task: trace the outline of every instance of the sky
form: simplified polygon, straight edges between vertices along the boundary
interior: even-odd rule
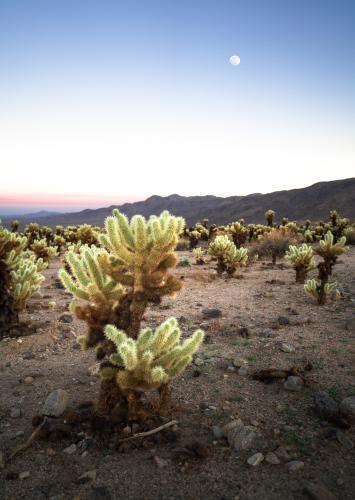
[[[351,0],[178,0],[60,0],[0,0],[0,214],[40,210],[76,210],[144,199],[155,194],[207,195],[230,196],[303,187],[321,181],[353,177],[355,173],[355,2]],[[237,67],[228,63],[231,55],[239,55],[241,62]]]

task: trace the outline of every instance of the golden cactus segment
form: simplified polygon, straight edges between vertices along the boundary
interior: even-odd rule
[[[204,337],[202,330],[197,330],[191,337],[180,343],[181,333],[176,318],[170,318],[157,327],[155,331],[148,329],[143,330],[136,340],[130,338],[122,331],[111,325],[107,325],[105,329],[106,337],[114,343],[117,349],[117,353],[112,354],[110,358],[111,363],[117,367],[116,381],[122,390],[128,389],[149,391],[158,388],[169,381],[183,371],[192,360],[193,354],[199,349]]]

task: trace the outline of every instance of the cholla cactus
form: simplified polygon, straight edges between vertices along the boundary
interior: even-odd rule
[[[233,275],[237,267],[245,266],[248,259],[248,254],[246,249],[242,247],[237,249],[234,243],[225,235],[221,235],[216,237],[210,245],[208,251],[209,254],[217,259],[217,273],[221,276],[223,272],[227,272],[229,275]]]
[[[47,262],[52,258],[58,254],[57,249],[57,247],[48,245],[47,241],[45,238],[41,238],[43,239],[36,240],[30,245],[30,249],[35,253],[38,258],[41,258]]]
[[[11,290],[14,300],[16,311],[20,312],[24,309],[26,302],[32,294],[36,292],[39,288],[44,279],[44,277],[38,272],[38,268],[42,268],[42,260],[38,264],[30,259],[24,259],[19,265],[18,267],[10,272],[11,280],[12,281]]]
[[[247,239],[248,235],[248,230],[243,224],[238,221],[231,224],[227,227],[227,229],[233,240],[233,241],[237,248],[238,248],[243,244],[244,244]]]
[[[38,273],[44,269],[45,265],[41,259],[37,261],[35,255],[30,252],[25,250],[27,243],[27,239],[0,227],[0,336],[13,325],[18,323],[18,314],[24,308],[26,300],[38,289],[44,278]]]
[[[182,372],[192,360],[192,356],[199,349],[204,337],[202,330],[198,330],[181,344],[180,340],[181,334],[176,318],[170,318],[157,327],[155,331],[148,329],[143,330],[136,340],[130,338],[121,330],[112,325],[107,325],[105,329],[106,337],[115,344],[117,351],[110,356],[111,366],[102,369],[101,375],[104,378],[114,378],[122,390],[149,391],[160,388]]]
[[[298,247],[290,244],[289,250],[286,252],[285,257],[288,260],[293,264],[293,267],[296,271],[296,282],[303,284],[307,275],[309,271],[315,268],[315,262],[313,254],[313,249],[306,244],[302,244],[302,245]]]
[[[312,232],[310,229],[306,229],[304,232],[304,238],[307,240],[305,241],[309,243],[313,242],[314,238],[313,230]]]
[[[78,227],[76,234],[77,239],[81,241],[83,245],[84,244],[90,245],[97,244],[98,240],[97,237],[98,235],[92,226],[88,224],[83,224]]]
[[[14,232],[18,232],[19,228],[19,221],[17,220],[13,220],[11,223],[10,228],[11,226],[11,231]]]
[[[140,333],[140,327],[143,315],[149,303],[158,303],[164,295],[174,295],[181,287],[181,282],[169,273],[170,268],[176,266],[177,258],[174,250],[184,226],[184,220],[164,212],[158,217],[153,215],[148,221],[143,217],[138,215],[133,217],[130,222],[127,217],[115,209],[112,216],[107,218],[105,222],[106,233],[99,236],[103,249],[83,247],[78,254],[70,251],[66,257],[71,271],[60,270],[60,277],[64,285],[72,294],[83,302],[74,304],[73,309],[78,317],[87,321],[89,327],[88,333],[82,341],[84,347],[96,346],[99,359],[112,354],[109,361],[105,359],[101,365],[103,378],[97,406],[97,416],[109,416],[112,409],[118,404],[125,408],[138,401],[138,389],[147,390],[165,385],[169,379],[185,367],[188,361],[187,356],[191,356],[202,340],[201,333],[194,335],[190,351],[184,343],[180,348],[187,351],[170,366],[158,357],[157,339],[170,345],[176,336],[176,324],[170,321],[169,327],[160,327],[154,334]],[[154,357],[149,362],[149,355],[139,350],[144,338],[147,342],[150,334],[152,342],[148,347]],[[180,347],[174,344],[174,349]]]
[[[323,286],[321,282],[319,285],[315,279],[310,279],[312,280],[308,280],[304,286],[305,291],[311,295],[316,298],[317,302],[321,305],[326,303],[329,296],[336,288],[337,284],[336,282],[330,283],[325,283]]]
[[[196,247],[193,251],[196,260],[196,264],[198,265],[202,265],[206,263],[205,262],[203,255],[202,249],[199,246],[197,249]]]
[[[316,250],[316,253],[323,258],[324,262],[320,265],[329,276],[332,274],[332,268],[335,264],[338,256],[348,251],[348,247],[345,246],[346,241],[346,237],[341,237],[336,244],[334,241],[334,237],[331,231],[328,231],[324,237],[324,239],[319,241],[319,246]]]
[[[274,211],[270,209],[265,212],[265,216],[267,221],[268,226],[271,227],[273,226],[273,222],[275,215],[275,211]]]

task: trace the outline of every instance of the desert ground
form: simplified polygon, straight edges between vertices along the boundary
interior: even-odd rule
[[[310,498],[321,500],[350,500],[355,498],[355,426],[334,417],[332,410],[314,402],[314,395],[322,391],[337,404],[355,393],[355,249],[353,246],[333,269],[340,293],[335,301],[320,307],[295,281],[295,270],[284,260],[273,266],[266,261],[254,262],[229,279],[215,277],[212,262],[198,267],[191,252],[178,252],[179,258],[188,257],[191,266],[179,266],[173,272],[184,280],[184,288],[175,299],[164,299],[161,305],[148,308],[145,318],[146,325],[154,325],[171,316],[177,317],[185,334],[201,327],[206,333],[206,338],[192,365],[172,385],[172,405],[163,421],[178,420],[174,426],[150,436],[126,441],[120,440],[131,431],[126,429],[119,435],[98,437],[88,428],[84,430],[67,420],[61,420],[62,431],[33,439],[30,445],[11,459],[11,453],[28,439],[33,431],[32,418],[39,414],[47,397],[53,390],[64,389],[70,394],[69,408],[77,408],[82,402],[95,401],[99,386],[94,352],[80,350],[76,337],[85,331],[86,324],[67,313],[71,297],[59,284],[57,270],[63,265],[60,258],[55,259],[45,272],[46,279],[39,292],[32,297],[22,318],[27,325],[14,337],[0,341],[1,396],[0,401],[0,498],[33,500],[140,499],[298,500]],[[239,425],[240,419],[254,437],[250,447],[239,452],[227,438],[226,424]],[[293,371],[302,383],[293,392],[283,378],[267,381],[255,379],[255,373],[270,368]]]

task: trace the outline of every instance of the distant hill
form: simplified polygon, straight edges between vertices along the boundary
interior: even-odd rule
[[[310,219],[315,221],[329,217],[329,211],[335,209],[343,216],[355,220],[355,178],[325,182],[320,182],[305,188],[280,191],[264,194],[257,193],[245,196],[234,196],[223,198],[210,195],[185,197],[175,194],[165,197],[154,195],[144,201],[128,203],[116,207],[128,216],[140,213],[146,217],[153,214],[158,214],[165,209],[176,215],[184,216],[189,226],[204,218],[208,218],[211,223],[224,224],[242,217],[248,223],[261,223],[265,222],[264,212],[270,208],[276,211],[276,220],[280,220],[284,215],[291,220],[300,220]],[[21,219],[21,226],[29,222],[37,221],[43,225],[53,226],[57,224],[68,225],[83,224],[102,225],[104,220],[116,206],[112,206],[93,210],[87,209],[79,212],[43,217],[33,216],[29,219]]]

